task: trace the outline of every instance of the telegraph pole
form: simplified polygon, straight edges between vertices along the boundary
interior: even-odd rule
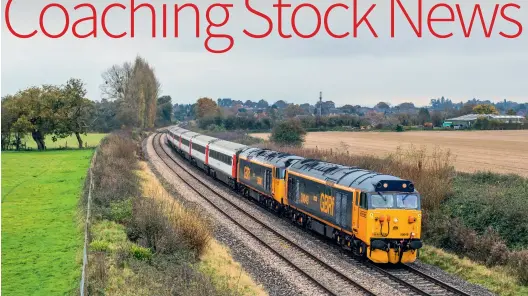
[[[322,115],[322,92],[320,92],[319,101],[319,106],[317,111],[316,124],[319,127]]]
[[[320,92],[319,103],[320,103],[319,105],[318,114],[320,118],[322,115],[322,92]]]

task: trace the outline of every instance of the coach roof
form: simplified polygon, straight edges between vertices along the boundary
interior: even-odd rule
[[[324,181],[327,181],[338,184],[342,186],[356,188],[368,192],[374,192],[380,189],[375,187],[379,182],[386,181],[398,181],[410,184],[412,182],[393,176],[379,173],[359,168],[360,167],[352,167],[335,164],[312,159],[305,159],[292,165],[289,170],[295,173],[297,173]]]

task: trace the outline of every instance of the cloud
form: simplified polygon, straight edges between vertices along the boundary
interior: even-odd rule
[[[485,38],[480,21],[476,20],[471,38],[463,38],[463,30],[456,15],[457,22],[435,25],[435,31],[443,33],[454,32],[454,38],[442,40],[431,36],[424,21],[424,38],[418,38],[402,13],[396,13],[396,37],[390,39],[390,1],[358,1],[358,14],[364,13],[373,2],[377,4],[369,19],[380,38],[374,38],[366,26],[361,26],[357,38],[349,37],[340,40],[329,37],[323,30],[315,37],[310,39],[297,38],[283,39],[277,33],[277,10],[272,6],[276,1],[250,1],[253,7],[269,16],[274,22],[273,34],[263,39],[251,39],[243,33],[244,28],[255,34],[263,34],[268,28],[266,20],[247,11],[242,0],[218,1],[235,5],[230,10],[230,20],[225,27],[212,29],[215,33],[232,35],[236,44],[230,52],[220,55],[211,54],[204,49],[207,24],[205,13],[211,1],[195,0],[200,9],[200,39],[195,36],[196,18],[192,9],[183,10],[179,19],[179,38],[174,38],[174,4],[183,4],[183,1],[151,1],[156,8],[157,26],[157,38],[151,38],[151,17],[149,9],[143,8],[136,14],[136,38],[111,39],[103,35],[100,18],[103,10],[112,2],[105,0],[90,1],[98,11],[98,37],[80,40],[72,36],[71,29],[63,38],[51,39],[44,37],[38,27],[40,11],[52,1],[25,2],[14,0],[12,5],[11,20],[16,30],[27,33],[37,28],[40,34],[30,39],[19,39],[10,34],[4,21],[2,29],[2,95],[15,92],[30,85],[49,83],[59,84],[74,76],[82,79],[87,83],[90,98],[98,100],[100,96],[101,73],[113,64],[132,60],[138,54],[146,58],[155,68],[163,87],[163,93],[172,96],[174,102],[191,103],[201,96],[226,97],[242,100],[265,99],[272,102],[282,99],[292,103],[316,102],[320,90],[324,92],[325,99],[335,101],[338,105],[351,104],[373,105],[381,100],[397,103],[409,101],[425,106],[431,98],[447,96],[457,101],[478,97],[483,99],[528,101],[528,86],[523,79],[528,63],[528,39],[524,36],[511,40],[500,37],[499,32],[514,33],[517,26],[504,20],[499,12],[491,38]],[[113,9],[108,14],[107,29],[115,34],[126,31],[130,34],[130,1],[122,1],[128,10]],[[330,28],[337,33],[353,32],[353,11],[335,9],[331,15]],[[316,15],[308,8],[302,8],[297,15],[296,25],[300,31],[308,33],[316,27]],[[53,33],[60,32],[64,25],[64,17],[56,7],[45,14],[46,29]],[[70,13],[70,28],[75,21],[88,15],[90,11],[87,7],[76,11],[72,8],[81,2],[61,1]],[[506,12],[511,18],[528,23],[528,9],[522,1],[512,1],[522,6],[520,11],[510,8]],[[322,12],[337,1],[316,1],[284,0],[295,5],[306,2],[314,3]],[[168,38],[162,38],[162,4],[167,4]],[[471,0],[461,4],[463,18],[471,17],[473,7],[479,1]],[[292,8],[284,11],[283,25],[285,33],[292,33],[290,17]],[[417,1],[403,1],[412,19],[416,21]],[[486,0],[482,7],[486,20],[493,14],[493,3]],[[222,8],[216,8],[211,15],[214,21],[221,22],[224,15]],[[424,1],[424,18],[436,1]],[[449,10],[438,10],[434,17],[449,17]],[[90,32],[89,21],[78,27],[80,32]],[[227,44],[225,39],[210,43],[218,48]],[[346,5],[353,6],[354,0],[343,0]],[[447,0],[448,4],[455,8],[455,1]],[[507,1],[495,0],[502,5]],[[7,1],[1,2],[5,9]],[[144,1],[135,1],[136,6]]]

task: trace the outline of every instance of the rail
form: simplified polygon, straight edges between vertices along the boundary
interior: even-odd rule
[[[365,262],[359,259],[355,259],[356,262],[362,262],[364,266],[389,279],[414,295],[458,295],[469,296],[469,294],[446,283],[424,273],[408,265],[400,265],[401,269],[393,270],[399,273],[397,274],[369,262]],[[153,137],[153,142],[156,142],[155,139],[158,135],[158,144],[163,152],[177,165],[183,169],[197,181],[237,209],[242,212],[246,212],[235,204],[221,196],[208,185],[197,177],[187,169],[183,168],[163,147],[160,134]],[[183,182],[187,183],[192,190],[197,191],[193,187],[169,166],[169,168],[181,178]],[[269,230],[283,239],[288,240],[287,238],[272,229]],[[352,280],[345,275],[339,275],[351,281]],[[266,224],[262,224],[265,228],[269,228]],[[319,259],[312,255],[314,260]],[[419,277],[414,279],[412,275]],[[157,154],[161,157],[158,152],[154,149]],[[201,193],[197,192],[198,194],[203,196]],[[302,250],[304,248],[300,247],[298,248]],[[340,272],[334,270],[334,272],[338,273]],[[303,250],[310,255],[306,250]],[[323,260],[321,263],[325,264]],[[167,163],[162,159],[167,164]]]
[[[235,224],[247,232],[253,238],[263,243],[273,253],[286,262],[315,283],[319,287],[331,295],[337,295],[331,290],[334,290],[311,276],[303,269],[280,253],[276,250],[272,248],[260,238],[232,217],[216,204],[211,201],[195,188],[179,174],[165,161],[156,148],[156,137],[161,151],[177,165],[185,171],[198,182],[217,196],[232,206],[240,212],[245,214],[251,219],[275,235],[281,240],[304,253],[307,257],[321,265],[324,268],[335,274],[356,288],[361,292],[367,295],[375,295],[374,293],[348,276],[342,273],[326,263],[296,243],[287,238],[283,235],[265,224],[254,218],[241,208],[215,191],[192,173],[175,160],[163,147],[161,143],[161,134],[158,134],[152,137],[155,152],[160,158],[189,188],[200,196],[217,210],[219,211]]]

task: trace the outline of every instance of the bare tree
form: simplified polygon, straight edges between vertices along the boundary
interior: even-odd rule
[[[104,84],[101,87],[102,92],[106,99],[118,101],[118,118],[124,125],[145,128],[150,128],[154,127],[156,116],[157,102],[160,86],[153,69],[146,60],[138,56],[135,60],[133,64],[127,62],[120,66],[116,64],[103,73]]]

